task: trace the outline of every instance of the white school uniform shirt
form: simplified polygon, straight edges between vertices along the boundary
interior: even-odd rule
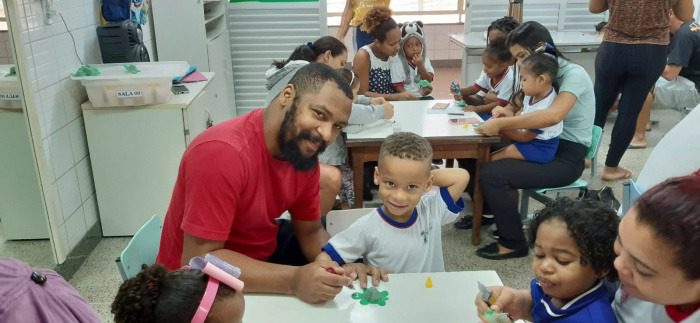
[[[510,65],[507,69],[503,77],[499,80],[493,80],[487,76],[483,69],[479,77],[475,82],[474,85],[480,88],[485,93],[492,92],[496,93],[500,105],[505,106],[509,101],[513,93],[514,77],[514,66]]]
[[[350,227],[332,237],[323,249],[332,259],[340,264],[351,263],[361,258],[369,265],[386,268],[393,273],[444,272],[444,265],[442,249],[441,227],[454,221],[464,207],[464,203],[461,198],[455,203],[446,188],[434,188],[422,197],[410,219],[404,223],[399,223],[386,216],[380,207],[355,221]]]
[[[418,70],[415,66],[408,65],[409,73],[411,75],[405,75],[405,71],[402,60],[398,59],[393,61],[392,63],[391,72],[392,84],[398,84],[403,83],[404,88],[407,92],[411,93],[417,97],[422,97],[421,90],[419,84],[420,80],[422,79]],[[429,58],[426,57],[424,61],[424,67],[428,73],[435,74],[434,69]]]
[[[552,87],[549,93],[544,98],[537,102],[533,102],[533,98],[529,96],[525,96],[523,102],[523,107],[522,114],[525,114],[540,110],[544,110],[548,109],[555,99],[557,95],[556,91]],[[551,139],[557,137],[562,133],[563,129],[563,121],[561,121],[555,125],[540,129],[536,139],[545,140]]]
[[[662,305],[640,300],[628,295],[620,287],[617,291],[612,305],[618,321],[618,323],[675,323],[668,315],[664,306]],[[700,310],[696,310],[692,315],[680,322],[682,323],[696,323],[700,322]]]

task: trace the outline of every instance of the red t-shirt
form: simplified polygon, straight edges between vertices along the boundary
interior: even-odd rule
[[[319,189],[319,167],[306,171],[298,171],[288,162],[275,159],[268,150],[263,133],[263,110],[256,110],[245,115],[223,122],[199,135],[189,146],[183,156],[168,211],[165,219],[157,262],[171,269],[180,269],[184,232],[202,239],[225,242],[225,248],[236,251],[258,260],[265,260],[275,251],[278,228],[275,219],[288,209],[294,220],[315,221],[320,220]]]

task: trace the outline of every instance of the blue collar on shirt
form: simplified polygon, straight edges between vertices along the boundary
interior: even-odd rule
[[[382,208],[383,207],[379,207],[378,206],[377,211],[384,221],[393,226],[399,228],[407,228],[413,225],[416,221],[418,216],[417,211],[414,207],[414,209],[412,214],[408,221],[404,222],[399,222],[386,215]]]

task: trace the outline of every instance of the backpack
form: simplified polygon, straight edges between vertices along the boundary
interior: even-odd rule
[[[619,201],[614,195],[612,188],[608,186],[605,186],[599,190],[587,190],[580,199],[599,201],[610,207],[613,211],[617,212],[621,205]]]
[[[102,0],[101,9],[102,16],[105,21],[110,22],[118,22],[125,21],[130,19],[130,12],[131,0]]]

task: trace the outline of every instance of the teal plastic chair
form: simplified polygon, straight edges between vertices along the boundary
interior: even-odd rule
[[[589,182],[597,175],[596,158],[599,146],[602,139],[602,135],[603,131],[601,127],[593,126],[591,145],[588,150],[586,158],[591,160],[590,176],[587,180],[580,178],[568,185],[560,187],[551,188],[529,189],[523,189],[521,194],[520,205],[520,214],[525,220],[528,216],[528,202],[530,197],[544,204],[549,203],[552,199],[544,194],[551,192],[556,192],[558,198],[561,192],[575,190],[579,190],[581,196],[587,191]]]
[[[157,215],[153,215],[134,235],[127,245],[116,260],[117,265],[121,275],[124,280],[134,277],[140,272],[143,264],[149,265],[155,263],[156,258],[159,247],[163,224],[162,219]]]

